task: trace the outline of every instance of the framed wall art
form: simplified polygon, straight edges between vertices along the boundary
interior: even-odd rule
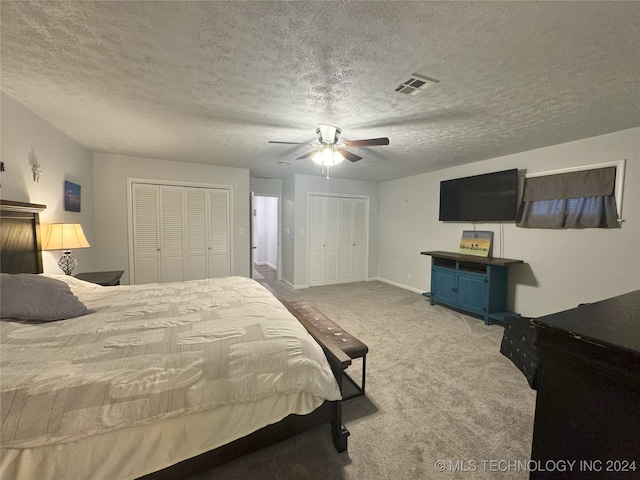
[[[64,181],[64,205],[65,211],[80,212],[81,210],[81,186],[77,184],[68,181]]]

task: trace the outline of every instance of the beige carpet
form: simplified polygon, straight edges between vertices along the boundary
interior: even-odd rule
[[[421,295],[379,282],[364,282],[306,289],[295,291],[278,282],[271,285],[288,300],[310,299],[327,315],[368,345],[370,352],[367,358],[367,396],[346,401],[344,407],[344,421],[351,434],[348,453],[338,454],[332,446],[329,427],[321,427],[216,468],[197,478],[202,480],[235,479],[331,479],[360,480],[383,479],[528,479],[528,473],[521,468],[530,458],[535,396],[520,371],[498,352],[503,328],[497,325],[485,326],[482,321],[439,306],[433,306]],[[358,369],[354,366],[349,368],[356,376]]]
[[[255,269],[254,269],[252,274],[252,278],[256,280],[264,280],[265,278],[264,276]]]

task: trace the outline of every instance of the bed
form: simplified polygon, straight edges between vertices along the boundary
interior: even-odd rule
[[[42,274],[38,233],[38,214],[45,206],[1,201],[2,313],[0,328],[2,443],[0,477],[10,479],[79,479],[180,478],[321,424],[330,424],[336,450],[344,452],[349,433],[342,424],[339,379],[345,360],[332,354],[332,345],[319,345],[296,318],[295,313],[256,281],[239,276],[179,283],[102,287],[67,276]],[[11,300],[25,294],[31,299],[26,313],[22,304]]]

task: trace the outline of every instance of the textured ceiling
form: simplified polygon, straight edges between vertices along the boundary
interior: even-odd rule
[[[318,122],[341,126],[343,140],[388,136],[391,145],[349,149],[364,158],[356,163],[344,162],[331,170],[334,177],[382,181],[606,133],[640,125],[640,2],[349,2],[132,1],[40,2],[3,1],[1,7],[1,89],[92,151],[250,168],[253,176],[283,177],[293,172],[320,175],[319,167],[308,160],[280,165],[308,152],[310,147],[267,144],[268,140],[313,142]],[[439,83],[412,97],[393,90],[414,72],[438,79]]]

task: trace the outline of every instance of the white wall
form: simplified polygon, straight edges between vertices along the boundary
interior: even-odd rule
[[[291,233],[294,241],[294,282],[289,281],[297,288],[308,286],[308,213],[308,197],[310,193],[322,193],[334,195],[355,195],[369,198],[369,240],[368,277],[376,277],[378,265],[378,237],[379,183],[372,182],[332,178],[328,179],[320,176],[295,175],[294,229]]]
[[[531,173],[616,160],[627,158],[622,215],[625,221],[620,229],[551,230],[518,228],[512,223],[504,224],[504,245],[500,245],[500,226],[496,223],[476,223],[477,230],[494,230],[494,257],[502,250],[502,257],[525,260],[526,264],[509,268],[510,287],[508,307],[524,315],[535,317],[575,307],[580,303],[597,301],[640,288],[640,127],[605,135],[488,160],[467,165],[382,183],[380,190],[380,208],[378,276],[386,281],[420,291],[430,291],[430,257],[420,255],[421,251],[436,250],[457,251],[462,231],[474,228],[471,223],[444,223],[438,221],[439,184],[442,180],[514,168]]]
[[[187,182],[198,184],[231,185],[233,189],[232,205],[233,243],[232,275],[249,276],[249,232],[250,211],[249,171],[245,169],[188,163],[94,152],[93,159],[95,202],[96,242],[100,256],[96,260],[97,268],[107,270],[125,270],[122,280],[123,284],[129,284],[128,244],[127,178],[138,178]]]
[[[250,179],[250,187],[252,192],[257,195],[268,196],[281,196],[282,194],[283,183],[281,179],[262,178],[252,177]]]
[[[73,273],[95,270],[96,244],[94,221],[93,171],[92,153],[2,91],[1,98],[1,139],[0,158],[5,164],[5,172],[0,174],[0,198],[7,200],[43,204],[47,206],[46,210],[40,214],[41,224],[52,223],[80,223],[92,248],[74,250],[73,255],[78,261],[78,266]],[[81,212],[68,212],[64,210],[63,190],[65,180],[81,185]],[[54,274],[63,274],[56,263],[63,252],[43,252],[44,272]],[[38,184],[33,181],[32,164],[40,163],[42,171]]]

